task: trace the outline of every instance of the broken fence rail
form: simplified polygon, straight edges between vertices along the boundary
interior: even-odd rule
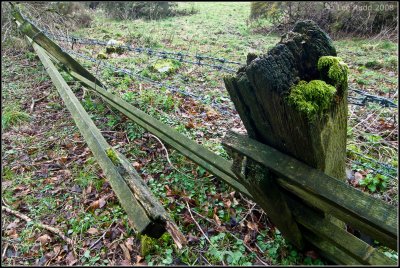
[[[46,53],[40,46],[32,42],[33,47],[47,71],[71,115],[88,145],[106,176],[118,198],[119,202],[126,212],[129,220],[137,232],[158,238],[166,231],[168,231],[179,248],[186,243],[186,239],[165,210],[157,200],[125,157],[121,154],[113,149],[106,141],[78,100],[55,67]]]

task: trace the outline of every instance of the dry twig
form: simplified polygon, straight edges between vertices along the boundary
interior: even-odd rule
[[[39,227],[43,229],[45,229],[59,236],[67,243],[71,245],[73,244],[71,239],[67,237],[58,229],[48,225],[40,223],[41,222],[35,222],[30,218],[27,216],[4,205],[3,207],[2,205],[2,210],[14,215],[19,218],[27,222],[33,222]]]

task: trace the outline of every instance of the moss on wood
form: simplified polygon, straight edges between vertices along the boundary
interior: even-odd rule
[[[329,80],[333,82],[333,86],[338,86],[345,85],[347,82],[348,67],[343,61],[340,57],[330,56],[323,56],[319,58],[317,66],[319,71],[320,71],[322,76],[328,75],[326,76],[330,79]]]
[[[313,80],[309,82],[301,81],[295,85],[291,87],[290,94],[288,97],[288,102],[292,105],[299,111],[306,114],[309,119],[311,119],[316,115],[322,115],[331,106],[333,98],[337,90],[333,86],[328,84],[324,81],[320,80]]]

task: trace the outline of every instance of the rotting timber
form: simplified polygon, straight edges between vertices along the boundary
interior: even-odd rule
[[[321,253],[336,263],[351,264],[389,264],[394,262],[344,230],[344,223],[336,218],[355,224],[392,248],[396,249],[397,230],[396,225],[397,214],[394,207],[384,205],[378,217],[363,212],[363,205],[369,206],[376,202],[381,205],[379,201],[360,193],[354,196],[362,200],[355,200],[352,196],[357,190],[345,186],[345,180],[346,139],[347,123],[347,67],[338,57],[331,38],[312,21],[300,21],[265,55],[248,54],[246,66],[239,69],[235,76],[228,76],[224,78],[225,85],[247,130],[247,137],[236,133],[228,133],[222,143],[234,161],[232,168],[240,183],[249,191],[253,198],[267,213],[271,220],[289,241],[298,247],[311,244],[319,249]],[[333,185],[343,186],[345,193],[334,193],[339,189],[318,190],[320,177],[322,185],[325,181]],[[324,222],[325,228],[312,227],[306,218]],[[322,172],[322,176],[308,172],[299,173],[303,164],[311,169]],[[272,153],[272,147],[282,153],[282,157]],[[367,223],[369,215],[374,223]],[[294,164],[293,159],[298,159],[300,164]],[[309,175],[314,176],[313,180],[307,181]],[[359,211],[349,213],[348,209],[354,209]],[[336,200],[335,195],[341,198],[345,201]],[[334,207],[341,202],[339,208]],[[327,196],[330,201],[324,201]],[[333,193],[329,198],[329,192]]]

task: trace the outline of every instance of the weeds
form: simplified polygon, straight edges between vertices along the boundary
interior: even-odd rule
[[[20,110],[19,107],[15,106],[6,106],[2,112],[1,120],[2,122],[2,130],[6,130],[11,127],[20,125],[24,122],[28,122],[30,119],[30,115]]]

